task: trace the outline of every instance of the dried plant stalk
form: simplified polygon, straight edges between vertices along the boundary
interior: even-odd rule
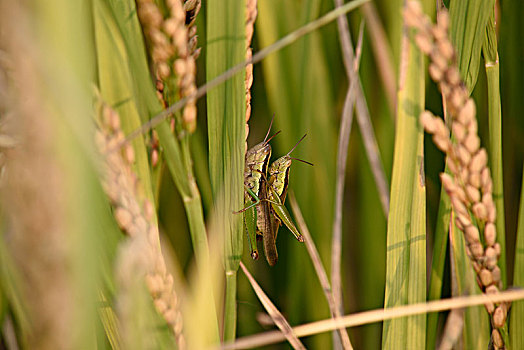
[[[159,7],[151,0],[140,0],[137,2],[139,19],[142,25],[148,45],[156,79],[157,95],[167,108],[164,90],[168,79],[175,77],[179,99],[193,94],[196,90],[195,78],[196,74],[196,58],[200,55],[200,50],[197,46],[197,40],[195,20],[201,6],[201,0],[165,0],[168,13],[165,18]],[[182,124],[185,130],[192,132],[196,129],[196,98],[188,101],[182,112]]]
[[[454,137],[450,137],[450,130],[441,119],[434,116],[427,110],[420,115],[420,121],[427,132],[433,134],[433,141],[448,157],[448,165],[451,175],[442,173],[441,178],[443,186],[450,198],[455,215],[455,224],[463,232],[467,246],[466,253],[471,260],[477,276],[478,285],[484,293],[497,293],[502,286],[500,269],[497,264],[501,249],[496,240],[496,211],[492,196],[492,180],[487,163],[487,151],[480,147],[480,140],[477,134],[476,108],[474,101],[470,98],[466,87],[460,76],[456,61],[456,54],[448,36],[449,16],[444,10],[439,16],[437,26],[432,26],[428,18],[423,15],[420,3],[409,1],[404,14],[406,24],[418,30],[415,39],[420,49],[430,57],[429,73],[433,80],[437,82],[446,102],[451,118],[450,127]],[[509,303],[489,304],[485,305],[491,319],[493,344],[497,350],[505,347],[500,331],[506,321]]]
[[[101,105],[98,112],[101,118],[100,126],[96,133],[96,142],[99,150],[103,156],[104,162],[102,169],[103,187],[114,208],[114,216],[121,229],[130,236],[130,241],[119,265],[121,267],[117,274],[122,285],[126,285],[126,276],[136,275],[136,268],[140,267],[138,272],[142,271],[145,276],[147,288],[153,298],[156,309],[164,318],[174,333],[179,349],[185,349],[185,341],[182,331],[182,315],[179,307],[177,294],[174,288],[174,281],[172,276],[166,269],[165,261],[160,249],[158,228],[154,220],[154,210],[153,206],[140,191],[138,180],[131,167],[134,157],[134,152],[130,143],[120,151],[115,151],[116,147],[125,137],[120,127],[120,120],[118,114],[108,106]]]

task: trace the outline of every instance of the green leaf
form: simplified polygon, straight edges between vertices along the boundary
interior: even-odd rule
[[[506,272],[505,217],[504,204],[503,181],[502,137],[502,123],[500,93],[499,64],[495,23],[495,14],[493,10],[486,27],[483,50],[487,80],[488,96],[489,126],[489,160],[493,184],[493,191],[492,195],[495,203],[497,214],[496,222],[497,240],[501,247],[501,253],[498,261],[498,265],[501,270],[501,279],[503,283],[503,289],[507,286],[506,279],[507,279]]]
[[[451,40],[457,52],[459,70],[464,81],[470,93],[472,92],[477,80],[481,59],[481,51],[485,36],[486,28],[489,18],[493,11],[495,0],[452,0],[449,7],[450,19],[450,34]]]
[[[207,107],[209,151],[209,168],[216,213],[225,219],[221,228],[225,235],[224,252],[226,276],[226,296],[224,340],[234,340],[236,331],[236,275],[243,248],[242,215],[236,215],[232,213],[243,207],[243,183],[246,99],[245,94],[245,69],[223,84],[209,91],[207,95]],[[245,1],[229,0],[210,0],[207,5],[207,36],[206,79],[209,81],[245,59],[246,52],[245,39]]]
[[[400,79],[398,97],[397,118],[391,192],[391,200],[387,231],[387,262],[385,300],[384,304],[386,308],[426,301],[426,243],[425,186],[423,152],[423,131],[417,120],[424,107],[425,94],[424,83],[425,70],[423,54],[416,47],[414,42],[406,36],[403,39],[403,46]],[[386,321],[384,323],[382,344],[384,349],[422,349],[425,345],[426,316],[420,315]]]
[[[108,7],[99,0],[94,0],[94,7],[95,45],[97,55],[98,81],[99,90],[103,100],[115,109],[119,113],[123,131],[127,135],[141,126],[141,120],[135,100],[134,82],[132,77],[129,57],[121,33],[113,16]],[[153,203],[153,198],[149,165],[144,139],[141,134],[132,141],[136,160],[134,166],[136,172],[144,189],[146,197]]]

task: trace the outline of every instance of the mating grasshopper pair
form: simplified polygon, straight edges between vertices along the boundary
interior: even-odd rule
[[[299,242],[304,242],[303,237],[294,224],[284,204],[286,198],[289,181],[289,171],[293,159],[312,165],[311,163],[295,158],[290,157],[290,154],[306,135],[304,135],[288,153],[274,162],[268,167],[271,154],[271,147],[268,143],[277,133],[268,139],[273,120],[272,120],[264,141],[247,150],[245,161],[244,180],[245,191],[244,198],[245,208],[239,211],[244,213],[244,224],[251,250],[251,256],[255,261],[258,257],[257,238],[262,237],[265,255],[269,265],[274,266],[278,259],[276,240],[279,227],[284,223]]]

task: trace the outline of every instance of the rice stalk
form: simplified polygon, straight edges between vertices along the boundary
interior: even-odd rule
[[[452,175],[440,174],[443,185],[450,198],[455,215],[455,223],[460,230],[464,232],[464,237],[467,244],[466,253],[472,261],[473,267],[477,275],[477,283],[484,293],[495,293],[502,288],[501,270],[497,263],[501,250],[501,245],[496,242],[496,210],[492,195],[493,185],[489,169],[487,165],[487,151],[480,147],[480,140],[477,134],[476,107],[459,75],[454,49],[447,36],[449,18],[445,11],[440,14],[437,26],[431,27],[427,18],[423,16],[421,9],[415,2],[409,2],[405,14],[406,22],[417,30],[416,40],[421,50],[432,58],[429,70],[431,77],[438,82],[442,93],[448,103],[448,109],[452,118],[451,123],[454,139],[450,140],[450,132],[441,119],[432,116],[428,111],[420,114],[420,122],[428,132],[432,134],[435,143],[449,158],[448,166]],[[509,305],[503,303],[499,305],[487,304],[486,308],[491,318],[492,328],[492,340],[495,348],[503,348],[505,342],[502,336],[506,333],[504,329]]]
[[[167,0],[165,4],[167,8],[167,13],[165,17],[160,8],[151,0],[139,0],[138,5],[138,14],[147,39],[156,80],[157,94],[165,107],[176,100],[190,95],[196,88],[195,84],[196,66],[195,59],[199,56],[200,50],[196,48],[197,42],[195,18],[199,11],[201,5],[200,1]],[[196,125],[196,100],[190,99],[184,107],[181,120],[183,128],[190,133],[194,132]]]
[[[484,56],[488,90],[489,147],[488,148],[491,172],[493,179],[493,198],[498,215],[495,225],[498,233],[497,237],[497,241],[501,246],[501,254],[499,257],[499,264],[501,271],[502,287],[506,288],[506,269],[505,238],[506,236],[505,223],[503,183],[502,137],[502,122],[500,92],[499,67],[499,59],[497,49],[497,41],[495,25],[495,12],[494,8],[486,26],[486,34],[482,52]]]
[[[174,282],[171,274],[167,272],[165,262],[159,246],[159,233],[154,218],[154,209],[151,203],[140,195],[140,184],[130,166],[134,160],[134,149],[129,145],[123,150],[123,154],[113,151],[115,145],[119,143],[124,138],[118,114],[107,106],[101,105],[99,109],[100,127],[96,135],[97,145],[104,158],[104,166],[102,170],[104,189],[115,209],[114,215],[121,229],[129,235],[131,240],[121,254],[118,272],[120,284],[124,286],[137,286],[137,282],[128,282],[139,277],[144,278],[157,310],[164,318],[174,334],[179,349],[185,349],[185,340],[182,332],[183,324],[182,316],[178,304],[178,298],[173,286]],[[125,306],[119,308],[121,312],[129,311],[131,305],[124,302]]]

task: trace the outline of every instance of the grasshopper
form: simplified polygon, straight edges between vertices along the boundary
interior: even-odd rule
[[[287,191],[289,183],[289,177],[290,167],[293,159],[312,165],[311,163],[297,158],[290,157],[291,153],[306,136],[305,134],[287,154],[281,157],[272,163],[268,170],[267,189],[267,201],[271,204],[269,213],[270,215],[270,229],[266,231],[270,234],[264,236],[264,249],[268,263],[272,266],[276,263],[278,256],[276,248],[276,240],[279,227],[284,223],[299,242],[304,242],[303,237],[293,222],[289,213],[284,205],[285,200],[287,195]]]
[[[258,198],[266,198],[267,187],[265,178],[271,154],[271,147],[268,142],[280,132],[278,132],[268,139],[273,121],[272,119],[267,133],[263,141],[249,149],[246,153],[245,159],[244,180],[245,191],[244,194],[244,200],[245,208],[236,213],[244,212],[244,225],[251,251],[251,257],[256,260],[259,256],[256,239],[257,235],[263,234],[271,229],[270,223],[269,205]]]

